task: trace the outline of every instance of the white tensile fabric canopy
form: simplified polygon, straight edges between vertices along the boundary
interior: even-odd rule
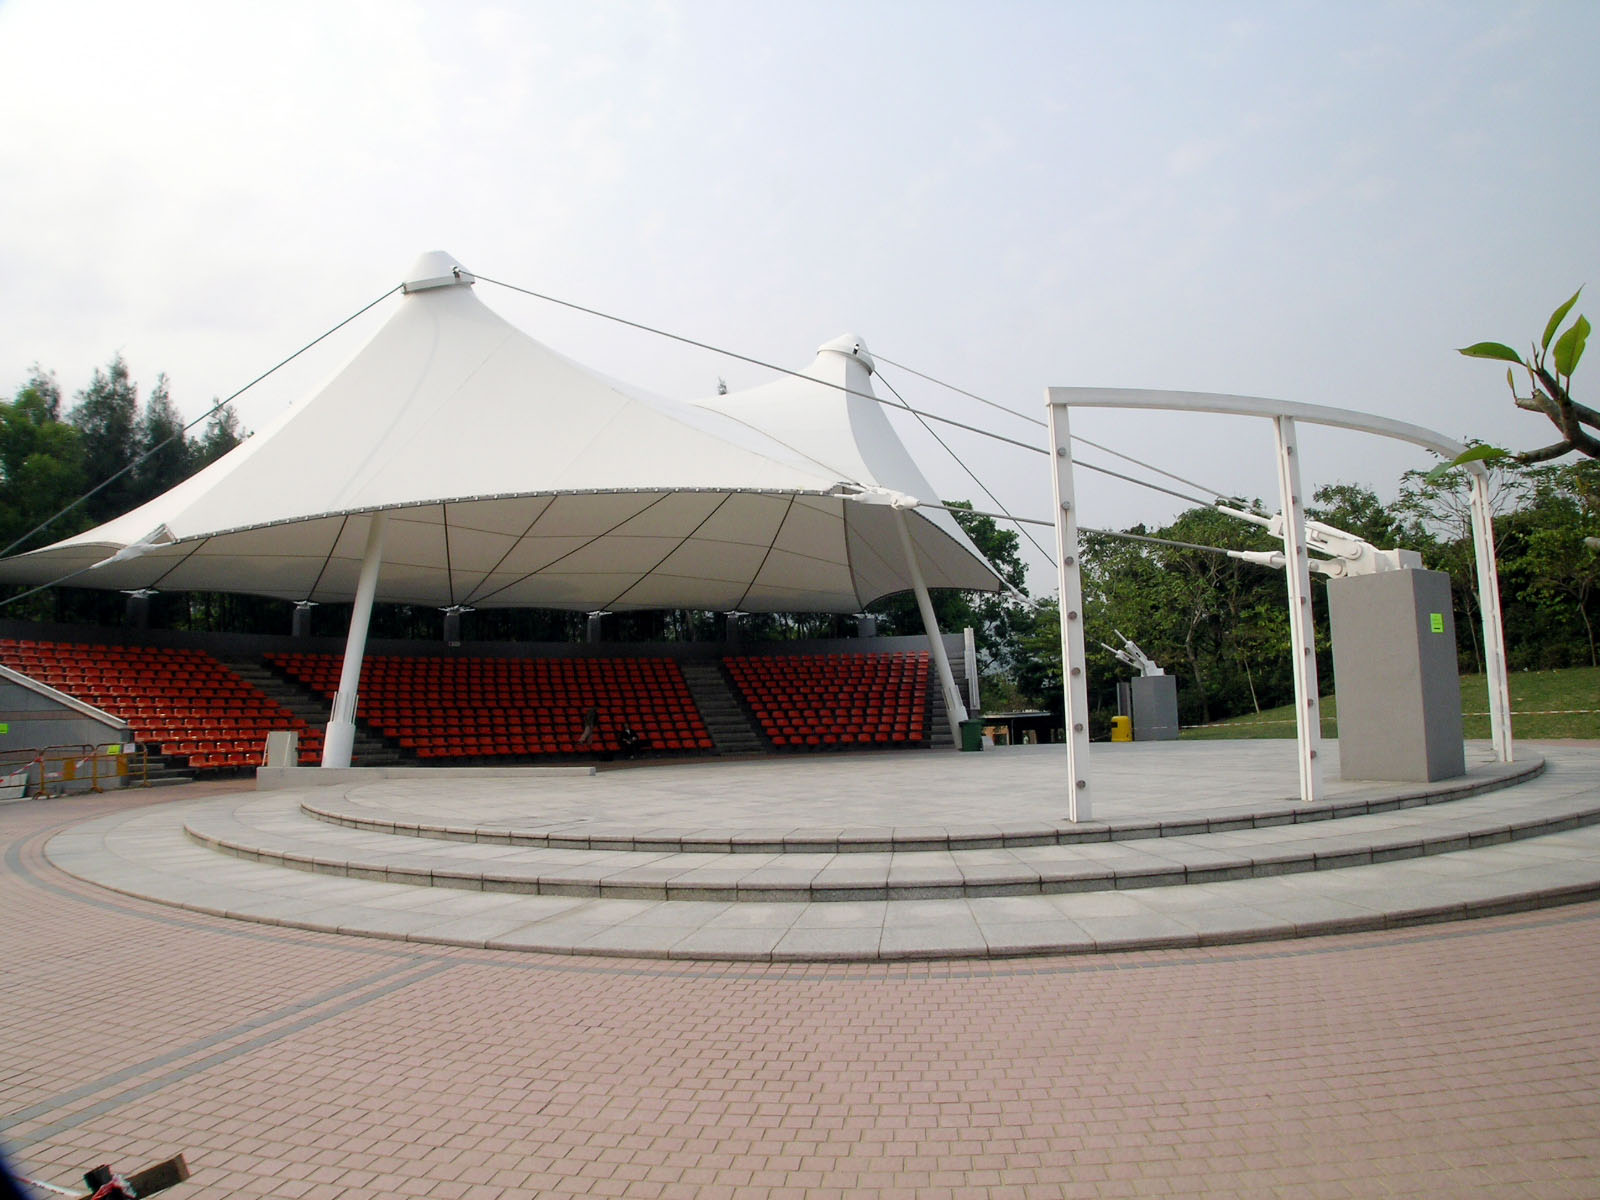
[[[934,491],[894,431],[873,391],[871,378],[876,366],[860,338],[845,334],[821,346],[813,363],[801,372],[755,388],[695,402],[699,408],[727,416],[781,444],[784,449],[816,464],[831,476],[937,504]],[[898,514],[893,504],[856,504],[844,532],[855,585],[863,594],[878,596],[906,589],[906,560],[895,531]],[[930,586],[952,586],[934,580],[974,579],[971,544],[952,516],[938,507],[912,510],[947,538],[917,537],[917,556]],[[985,563],[981,583],[957,583],[953,586],[994,590],[997,582]]]
[[[436,606],[852,612],[915,583],[896,524],[903,513],[927,587],[996,590],[1000,582],[947,512],[905,506],[908,500],[938,502],[873,400],[837,389],[870,393],[870,360],[852,338],[825,346],[806,375],[695,405],[673,402],[613,381],[559,355],[503,320],[473,294],[473,277],[437,251],[413,266],[398,310],[327,386],[203,472],[120,518],[51,546],[0,561],[0,583],[45,583],[89,567],[72,584],[116,589],[219,590],[326,603],[355,598],[372,513],[387,513],[376,600]]]

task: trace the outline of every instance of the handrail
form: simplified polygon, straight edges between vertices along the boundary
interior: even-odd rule
[[[0,752],[0,775],[15,775],[20,770],[27,771],[29,777],[23,783],[24,790],[41,800],[67,793],[64,785],[52,791],[51,783],[66,784],[87,781],[90,793],[104,793],[102,783],[120,779],[129,780],[124,786],[151,787],[148,749],[141,743],[106,742],[102,743],[68,743]],[[38,770],[37,780],[32,778],[33,768]]]

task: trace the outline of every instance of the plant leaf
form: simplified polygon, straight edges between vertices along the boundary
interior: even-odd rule
[[[1501,448],[1485,444],[1471,447],[1453,459],[1449,465],[1458,466],[1477,461],[1489,461],[1509,456],[1509,452]]]
[[[1564,334],[1557,341],[1554,348],[1554,362],[1558,375],[1570,378],[1581,356],[1591,327],[1586,317],[1580,315],[1576,323]]]
[[[1468,357],[1494,359],[1522,364],[1523,361],[1516,351],[1502,343],[1492,342],[1480,342],[1468,347],[1458,349],[1458,353]]]
[[[1562,321],[1573,306],[1581,293],[1583,287],[1580,287],[1571,298],[1555,310],[1546,326],[1541,343],[1542,348],[1548,350],[1553,336]]]
[[[1491,462],[1509,456],[1509,452],[1501,448],[1490,445],[1478,445],[1470,448],[1446,463],[1440,464],[1424,475],[1424,482],[1434,484],[1439,482],[1458,467],[1473,462]]]

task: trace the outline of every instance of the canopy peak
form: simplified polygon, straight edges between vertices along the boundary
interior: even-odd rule
[[[857,334],[845,333],[827,342],[818,348],[818,353],[835,352],[856,359],[865,367],[869,374],[875,373],[875,363],[864,342]]]
[[[469,273],[450,255],[443,251],[431,251],[420,256],[407,273],[402,289],[407,294],[429,289],[454,286],[469,286],[475,283],[475,277]]]

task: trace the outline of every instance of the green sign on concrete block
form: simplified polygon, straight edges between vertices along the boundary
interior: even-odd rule
[[[0,735],[9,734],[9,722],[0,722]]]
[[[1445,631],[1444,618],[1442,613],[1435,612],[1430,614],[1430,626],[1431,632],[1442,635]]]

